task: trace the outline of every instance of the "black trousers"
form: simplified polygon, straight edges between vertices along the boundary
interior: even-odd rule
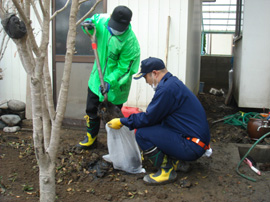
[[[90,118],[90,119],[94,120],[93,119],[97,120],[95,119],[100,119],[97,114],[99,104],[102,102],[99,101],[99,97],[91,91],[89,87],[88,88],[88,93],[86,105],[86,113]],[[120,109],[121,109],[123,105],[123,104],[119,105],[115,105]]]

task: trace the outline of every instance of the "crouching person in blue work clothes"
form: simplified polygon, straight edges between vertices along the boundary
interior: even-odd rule
[[[205,112],[200,102],[197,98],[179,79],[168,72],[162,60],[153,57],[141,61],[141,71],[133,79],[145,78],[146,82],[155,90],[155,94],[145,112],[130,115],[128,118],[116,118],[108,122],[108,126],[114,129],[120,129],[123,125],[127,126],[130,130],[137,129],[136,136],[136,140],[138,144],[143,151],[143,156],[151,161],[155,167],[159,169],[157,173],[154,173],[144,176],[143,180],[147,184],[153,185],[169,183],[174,181],[177,177],[176,171],[182,166],[180,162],[193,161],[201,157],[209,149],[210,135],[209,128]]]

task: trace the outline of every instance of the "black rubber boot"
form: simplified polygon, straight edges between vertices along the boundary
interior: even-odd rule
[[[176,172],[180,172],[187,173],[191,171],[191,167],[190,163],[185,161],[179,160],[172,160],[172,162],[174,169]]]

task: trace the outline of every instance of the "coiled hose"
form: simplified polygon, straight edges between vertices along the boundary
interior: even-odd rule
[[[247,129],[247,125],[250,118],[258,118],[260,119],[265,118],[261,116],[260,113],[253,112],[245,113],[240,111],[235,114],[227,116],[224,117],[224,123],[237,126],[241,126],[245,129]]]
[[[236,167],[236,172],[242,177],[254,182],[256,182],[256,179],[249,177],[241,173],[240,174],[239,168],[241,164],[251,151],[260,141],[269,135],[270,135],[270,132],[267,133],[257,140],[248,151],[243,157],[238,164],[237,169]]]

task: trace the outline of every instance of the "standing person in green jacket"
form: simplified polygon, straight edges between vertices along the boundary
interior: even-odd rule
[[[108,101],[115,105],[121,109],[122,105],[127,101],[130,89],[132,79],[132,75],[138,71],[140,59],[140,47],[137,39],[131,27],[130,23],[132,16],[132,12],[127,6],[117,6],[114,10],[111,16],[107,14],[96,14],[84,21],[89,24],[86,31],[82,25],[82,28],[85,34],[88,30],[91,35],[95,26],[96,31],[97,45],[97,50],[104,79],[105,87],[101,89],[100,82],[96,61],[95,61],[88,83],[88,93],[86,107],[86,115],[85,117],[87,125],[87,134],[84,140],[80,142],[76,146],[83,149],[90,149],[97,137],[100,126],[100,119],[97,114],[98,105],[104,100],[104,94],[107,93],[108,97]]]

